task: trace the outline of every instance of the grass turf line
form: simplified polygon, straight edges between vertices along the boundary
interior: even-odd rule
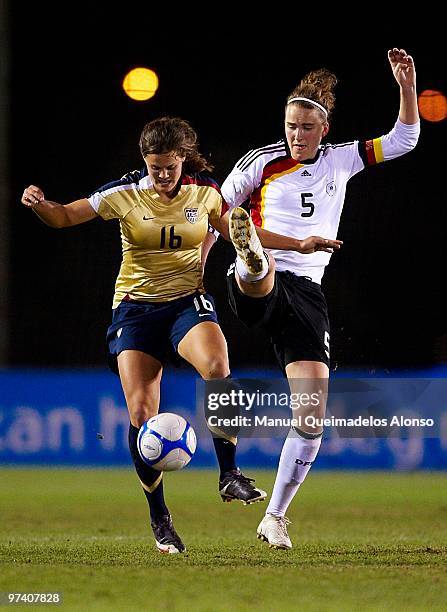
[[[398,610],[445,609],[447,545],[447,520],[446,477],[443,473],[312,473],[291,507],[289,533],[294,544],[292,551],[275,551],[255,539],[255,529],[266,507],[264,503],[246,507],[239,504],[223,504],[217,494],[216,472],[187,470],[165,476],[166,497],[178,531],[188,548],[187,555],[164,556],[156,552],[149,527],[146,502],[131,469],[127,470],[87,470],[1,469],[0,591],[63,591],[63,609],[108,610],[144,609],[197,610],[294,610],[305,606],[311,610],[375,610],[392,608]],[[271,492],[274,472],[255,472],[257,484]]]

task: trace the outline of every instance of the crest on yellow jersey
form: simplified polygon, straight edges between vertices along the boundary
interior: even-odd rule
[[[197,222],[198,218],[198,208],[185,208],[184,211],[185,216],[188,222],[192,223],[190,224],[194,224]]]

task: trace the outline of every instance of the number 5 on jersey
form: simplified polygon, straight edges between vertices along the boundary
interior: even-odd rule
[[[303,212],[301,213],[301,217],[305,218],[310,217],[313,215],[315,208],[314,202],[306,201],[306,199],[313,197],[313,193],[301,193],[301,204],[302,208],[306,209],[307,207],[310,211]]]
[[[330,357],[330,336],[328,331],[325,331],[324,336],[325,353],[326,353],[328,360]]]

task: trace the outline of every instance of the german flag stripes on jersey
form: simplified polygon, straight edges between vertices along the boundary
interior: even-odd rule
[[[417,142],[419,133],[419,123],[407,126],[398,120],[392,130],[386,135],[368,141],[356,141],[339,144],[324,144],[320,146],[314,159],[298,162],[292,158],[287,143],[283,140],[273,144],[250,151],[238,161],[222,186],[223,197],[231,208],[249,202],[253,223],[275,233],[301,239],[314,235],[336,240],[348,180],[367,166],[398,157],[413,149]],[[300,276],[309,276],[315,283],[320,283],[326,266],[330,262],[331,253],[319,252],[304,255],[293,251],[271,250],[278,271],[288,270]]]
[[[167,204],[161,201],[145,168],[125,174],[121,179],[107,184],[96,190],[88,199],[95,211],[105,220],[118,219],[120,223],[123,257],[116,283],[113,304],[114,309],[124,299],[158,302],[174,300],[191,294],[197,291],[204,292],[202,277],[201,247],[208,230],[209,223],[219,219],[228,209],[217,184],[212,178],[201,175],[184,175],[180,180],[175,197]]]

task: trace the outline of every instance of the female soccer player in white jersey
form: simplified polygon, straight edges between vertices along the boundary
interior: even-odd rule
[[[366,141],[358,141],[335,145],[320,143],[329,131],[329,120],[335,101],[333,90],[336,84],[336,77],[326,69],[310,72],[288,97],[285,110],[285,140],[248,152],[236,165],[222,186],[222,193],[230,208],[230,236],[237,252],[236,262],[228,277],[229,301],[237,316],[249,326],[263,325],[270,337],[279,362],[288,377],[292,391],[324,391],[311,414],[302,407],[295,412],[302,426],[291,431],[284,443],[271,500],[257,531],[258,536],[274,547],[289,549],[292,545],[287,532],[285,513],[316,457],[321,443],[322,428],[304,424],[308,414],[319,417],[324,416],[329,364],[329,324],[326,303],[320,285],[324,270],[330,259],[330,248],[307,254],[297,252],[296,241],[303,236],[315,233],[336,240],[348,180],[367,166],[398,157],[413,149],[417,142],[420,129],[417,104],[414,60],[402,49],[394,48],[388,52],[389,63],[400,90],[400,106],[398,119],[389,134]],[[250,200],[251,219],[240,205]],[[264,247],[270,249],[268,256],[263,253],[258,237]],[[265,230],[278,234],[273,236]]]

